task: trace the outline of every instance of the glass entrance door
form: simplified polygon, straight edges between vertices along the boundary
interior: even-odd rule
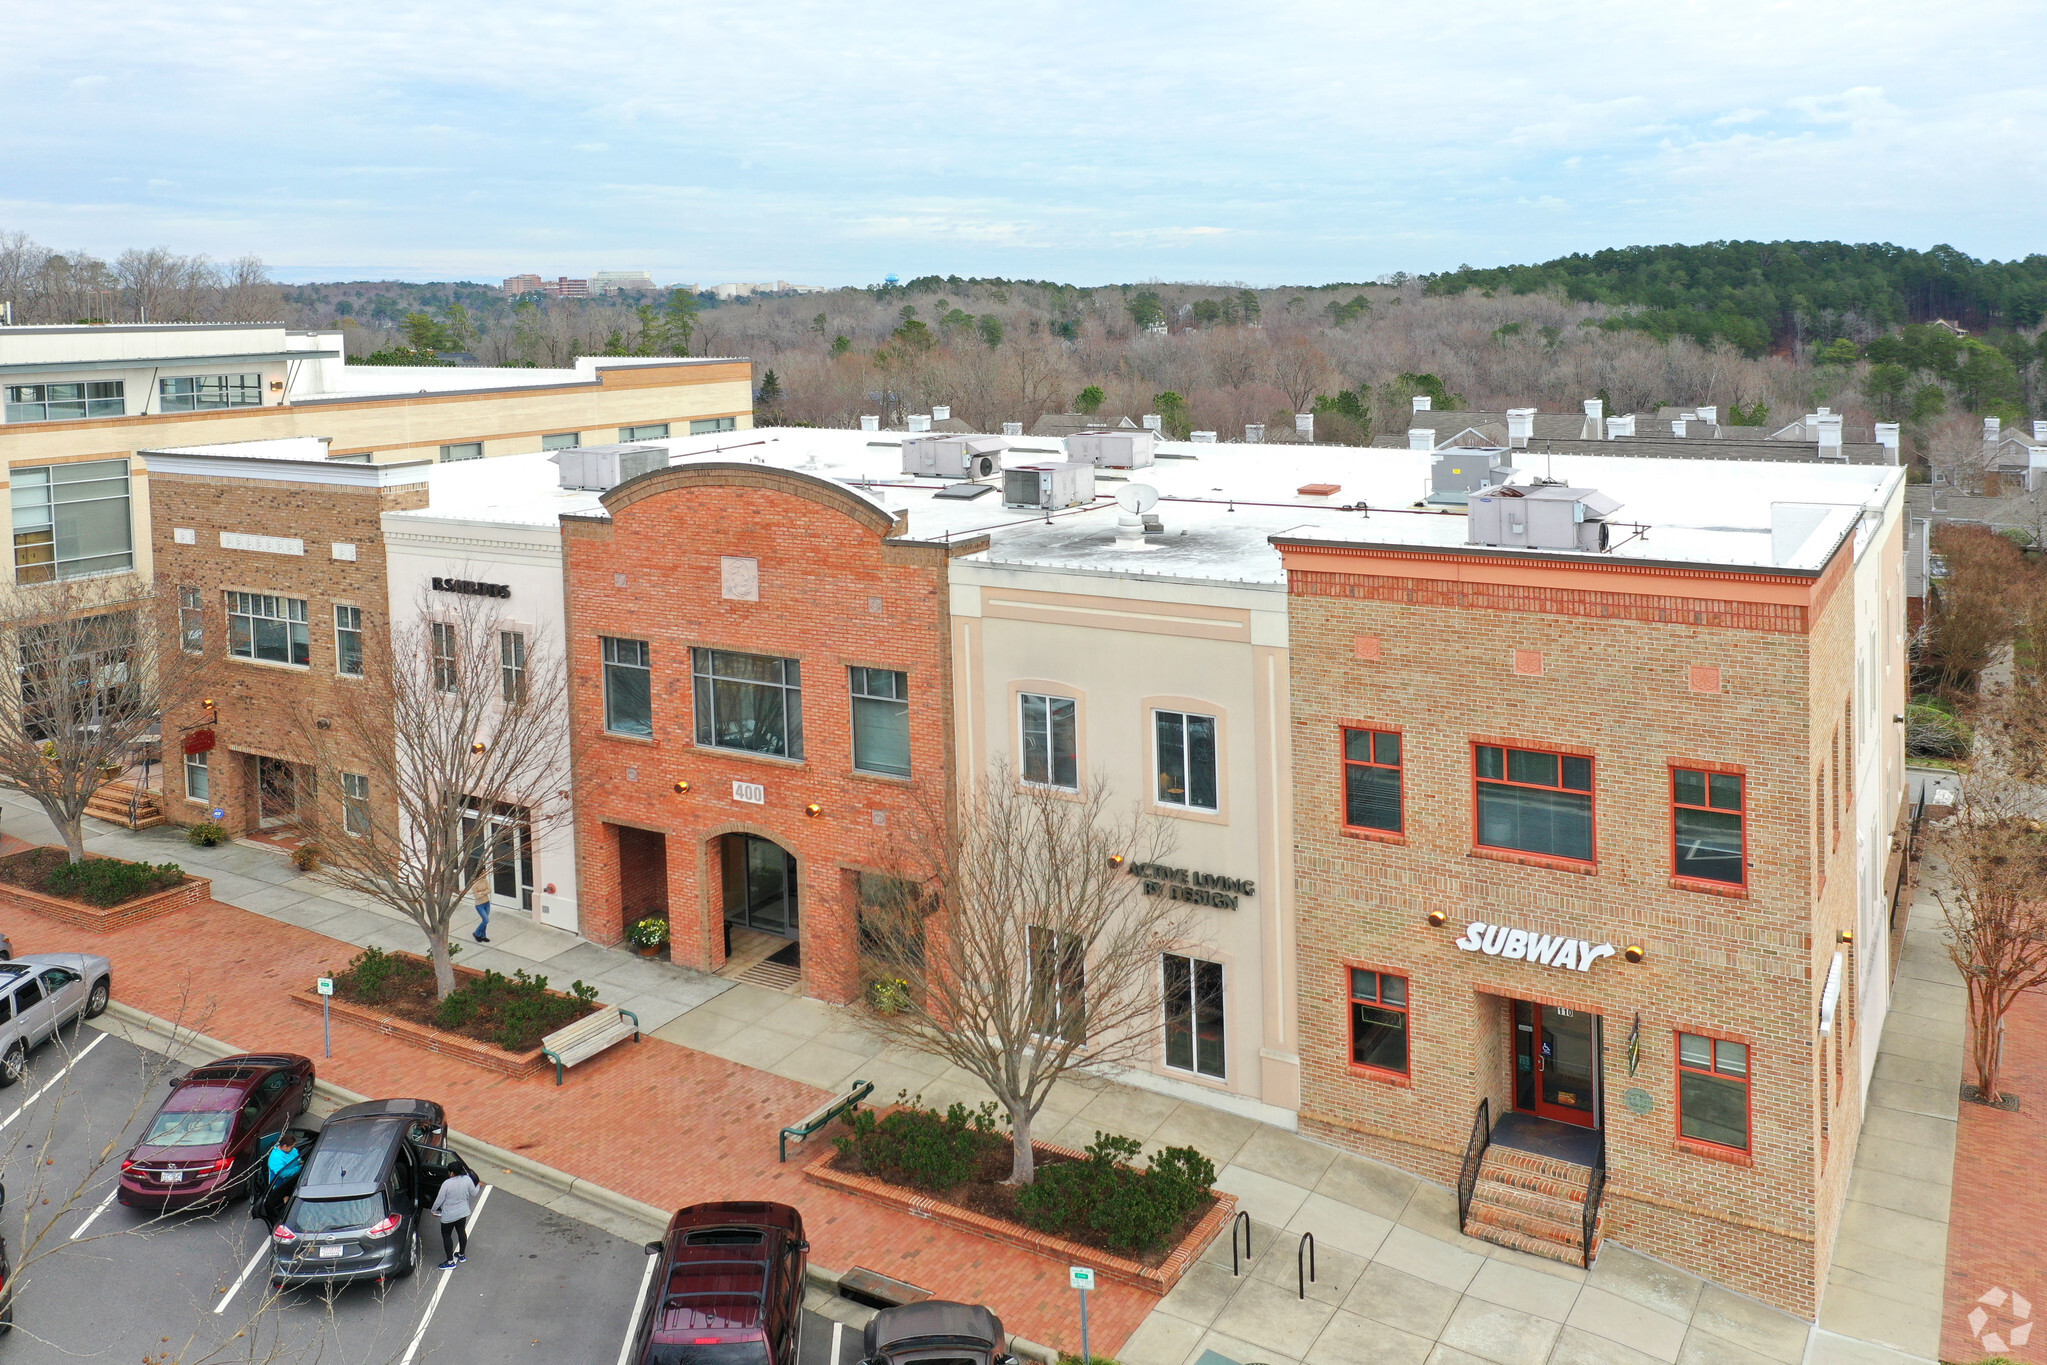
[[[488,850],[483,855],[489,870],[490,895],[493,908],[531,913],[535,878],[533,838],[527,811],[523,807],[499,806],[489,816]],[[486,818],[481,808],[472,806],[464,812],[465,836],[475,838],[476,824]]]
[[[294,765],[286,761],[259,755],[256,759],[257,783],[258,828],[264,830],[285,827],[295,822],[300,796],[299,773]]]
[[[1598,1127],[1599,1045],[1599,1019],[1594,1013],[1519,1001],[1514,1006],[1516,1041],[1515,1108],[1541,1116],[1587,1128]]]
[[[728,923],[781,937],[798,937],[798,889],[795,859],[773,841],[753,835],[733,834],[722,838],[722,855],[726,918]]]

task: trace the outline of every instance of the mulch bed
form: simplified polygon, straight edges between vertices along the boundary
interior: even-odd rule
[[[421,1027],[455,1035],[516,1054],[539,1048],[541,1037],[594,1012],[599,1006],[574,1000],[571,996],[550,989],[547,994],[564,1003],[558,1018],[529,1030],[531,1039],[521,1039],[521,1046],[509,1047],[499,1038],[500,1013],[487,1005],[455,1027],[441,1021],[432,961],[410,953],[391,953],[400,965],[399,971],[372,1000],[350,992],[350,979],[344,974],[336,974],[336,999],[383,1013]],[[480,982],[485,974],[480,969],[456,966],[457,991]]]
[[[853,1154],[841,1152],[818,1164],[831,1170],[892,1184],[894,1188],[952,1205],[1007,1224],[1034,1238],[1047,1235],[1021,1218],[1017,1205],[1018,1188],[1007,1184],[1014,1158],[1011,1140],[997,1137],[984,1153],[973,1179],[949,1190],[933,1191],[887,1182],[884,1176],[864,1170]],[[1063,1228],[1050,1235],[1065,1241],[1075,1242],[1154,1269],[1161,1267],[1200,1224],[1217,1202],[1214,1194],[1205,1196],[1162,1247],[1142,1255],[1113,1247],[1104,1234],[1091,1228]],[[1037,1170],[1084,1159],[1068,1153],[1037,1146]]]
[[[85,900],[58,888],[52,881],[60,870],[70,865],[68,851],[57,846],[35,846],[0,859],[0,881],[55,899],[72,901],[102,909],[112,907]],[[128,901],[172,889],[182,884],[187,879],[181,875],[154,877],[151,882],[141,883]],[[88,860],[99,861],[103,855],[86,854]]]

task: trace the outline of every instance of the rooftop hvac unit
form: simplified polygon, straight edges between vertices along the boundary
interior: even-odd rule
[[[1608,549],[1608,529],[1604,519],[1621,506],[1618,501],[1595,490],[1552,485],[1488,487],[1470,495],[1467,542],[1472,545],[1559,550],[1600,551]]]
[[[1431,506],[1467,506],[1471,495],[1488,486],[1504,484],[1515,470],[1504,463],[1504,456],[1498,451],[1453,448],[1437,456],[1431,467],[1431,490],[1425,500]]]
[[[992,476],[1002,470],[1006,441],[998,437],[931,436],[906,438],[902,444],[902,473],[909,475],[955,479],[976,479]]]
[[[667,467],[669,455],[667,448],[656,446],[613,444],[566,449],[554,453],[550,458],[559,468],[559,487],[603,492],[639,475]]]
[[[1065,461],[1012,467],[1004,472],[1004,504],[1011,507],[1053,510],[1087,504],[1094,498],[1094,465],[1078,461]]]
[[[1147,467],[1153,464],[1157,434],[1148,430],[1126,431],[1104,431],[1080,432],[1067,437],[1065,443],[1068,460],[1105,468],[1134,468]]]

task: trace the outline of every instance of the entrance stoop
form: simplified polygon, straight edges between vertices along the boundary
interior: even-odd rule
[[[1593,1172],[1592,1168],[1494,1142],[1486,1146],[1464,1228],[1465,1234],[1524,1252],[1575,1265],[1588,1265],[1593,1257],[1587,1254],[1583,1238],[1583,1218]],[[1592,1252],[1596,1256],[1600,1232],[1595,1225]]]

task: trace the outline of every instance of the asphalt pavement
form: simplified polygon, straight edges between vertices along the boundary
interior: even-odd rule
[[[101,1360],[146,1365],[314,1362],[324,1365],[420,1365],[426,1361],[614,1365],[621,1359],[649,1261],[642,1246],[492,1187],[472,1221],[468,1263],[440,1272],[440,1240],[431,1218],[424,1219],[422,1269],[407,1279],[340,1289],[273,1291],[267,1277],[267,1229],[251,1220],[246,1199],[213,1213],[149,1214],[111,1201],[121,1159],[162,1101],[180,1064],[86,1025],[37,1050],[25,1081],[0,1093],[0,1174],[7,1197],[0,1216],[15,1279],[14,1329],[0,1341],[0,1365],[39,1365]],[[801,1365],[852,1365],[859,1355],[858,1332],[806,1311]]]

